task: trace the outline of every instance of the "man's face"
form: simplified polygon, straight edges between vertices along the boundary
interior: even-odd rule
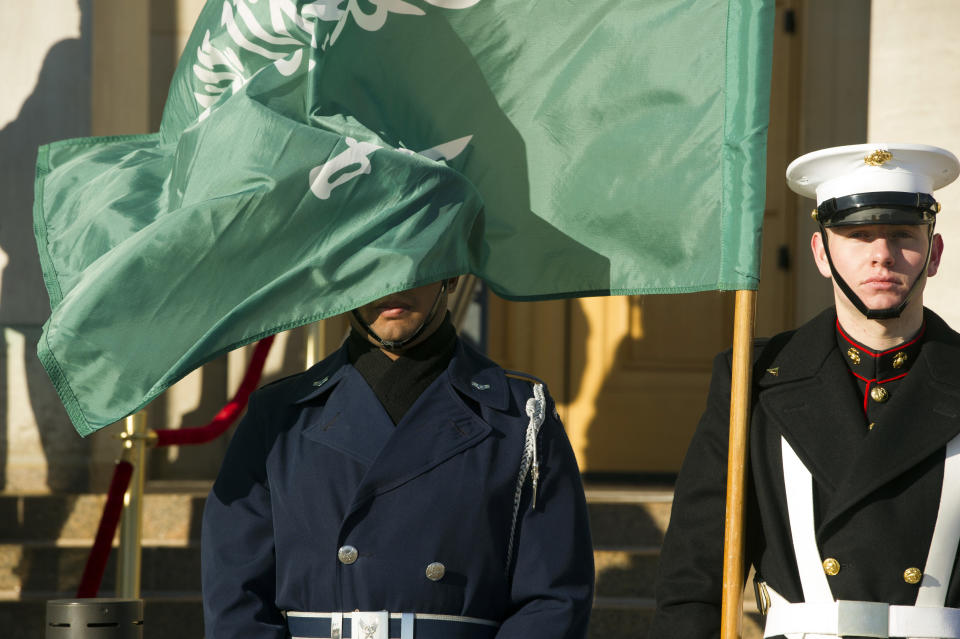
[[[924,225],[864,225],[827,228],[830,254],[837,272],[870,310],[895,307],[904,299],[911,285],[922,273],[928,242],[927,236],[928,228]],[[819,233],[815,233],[811,244],[818,268],[824,277],[832,277]],[[940,235],[934,235],[930,261],[926,274],[931,277],[937,270],[943,245]],[[834,281],[835,297],[839,303],[847,303],[846,298]],[[922,304],[922,282],[914,300]]]
[[[356,309],[364,322],[384,341],[399,342],[414,334],[423,322],[427,319],[441,289],[441,281],[427,285],[391,294]],[[425,328],[420,338],[407,346],[412,346],[426,338],[442,323],[446,306],[446,293],[440,301],[440,306],[430,325]],[[456,279],[448,281],[447,292],[452,292],[456,285]]]

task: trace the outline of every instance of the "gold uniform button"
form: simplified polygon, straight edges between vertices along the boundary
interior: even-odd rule
[[[825,573],[829,576],[834,576],[838,574],[840,570],[840,563],[836,559],[832,558],[828,558],[823,561],[823,568]]]
[[[881,403],[885,402],[889,399],[889,395],[888,391],[884,388],[879,386],[875,386],[870,392],[871,398],[875,401]]]
[[[354,563],[358,557],[358,552],[356,548],[349,545],[344,545],[338,551],[338,558],[341,563],[348,565]]]
[[[445,565],[439,562],[433,562],[427,565],[425,572],[427,578],[432,581],[439,581],[445,576]]]
[[[876,423],[872,422],[868,425],[868,430],[873,430],[875,426],[875,424]]]
[[[922,578],[923,574],[921,570],[915,567],[910,567],[905,570],[903,574],[903,578],[906,583],[913,585],[920,583]]]

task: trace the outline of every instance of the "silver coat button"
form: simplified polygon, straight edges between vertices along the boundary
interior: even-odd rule
[[[432,581],[439,581],[445,576],[445,565],[439,562],[431,562],[426,568],[425,573],[427,578]]]
[[[358,559],[358,552],[356,548],[349,545],[344,545],[338,551],[338,558],[341,563],[350,565]]]

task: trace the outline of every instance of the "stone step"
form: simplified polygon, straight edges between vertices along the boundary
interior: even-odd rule
[[[654,610],[653,599],[635,598],[611,598],[597,597],[594,603],[588,635],[588,639],[605,639],[609,638],[624,639],[645,638],[649,630]],[[756,611],[745,607],[742,624],[742,639],[763,639],[762,619]]]
[[[89,553],[89,547],[54,546],[47,544],[0,544],[0,596],[14,597],[18,594],[26,594],[40,592],[68,592],[72,598],[79,584]],[[143,546],[141,557],[141,588],[145,591],[200,593],[200,550],[198,542],[184,546]],[[101,585],[101,592],[113,590],[115,584],[117,548],[113,548],[110,554]]]
[[[605,486],[599,487],[589,485],[585,488],[594,546],[600,548],[660,548],[669,521],[673,495],[672,487],[656,487],[640,488],[629,486]]]
[[[594,557],[596,569],[596,595],[598,601],[619,602],[609,614],[613,616],[635,615],[637,609],[652,608],[659,551],[669,520],[672,505],[673,491],[671,486],[593,485],[588,483],[585,488],[594,546]]]
[[[0,494],[0,543],[39,541],[55,541],[65,544],[91,543],[96,533],[106,499],[104,494]],[[145,544],[185,544],[199,539],[202,510],[210,482],[174,482],[150,483],[147,487],[143,502],[143,538]]]
[[[659,550],[658,546],[646,548],[621,548],[613,549],[595,548],[594,557],[596,572],[596,596],[601,597],[623,598],[628,597],[653,599]]]

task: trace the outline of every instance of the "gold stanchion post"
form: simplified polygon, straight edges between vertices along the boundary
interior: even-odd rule
[[[119,547],[117,569],[117,597],[127,599],[140,599],[141,566],[142,511],[144,488],[146,453],[149,435],[146,426],[146,411],[142,410],[124,419],[125,430],[121,436],[123,442],[125,459],[131,463],[133,467],[130,483],[124,498],[124,503],[120,524]]]

